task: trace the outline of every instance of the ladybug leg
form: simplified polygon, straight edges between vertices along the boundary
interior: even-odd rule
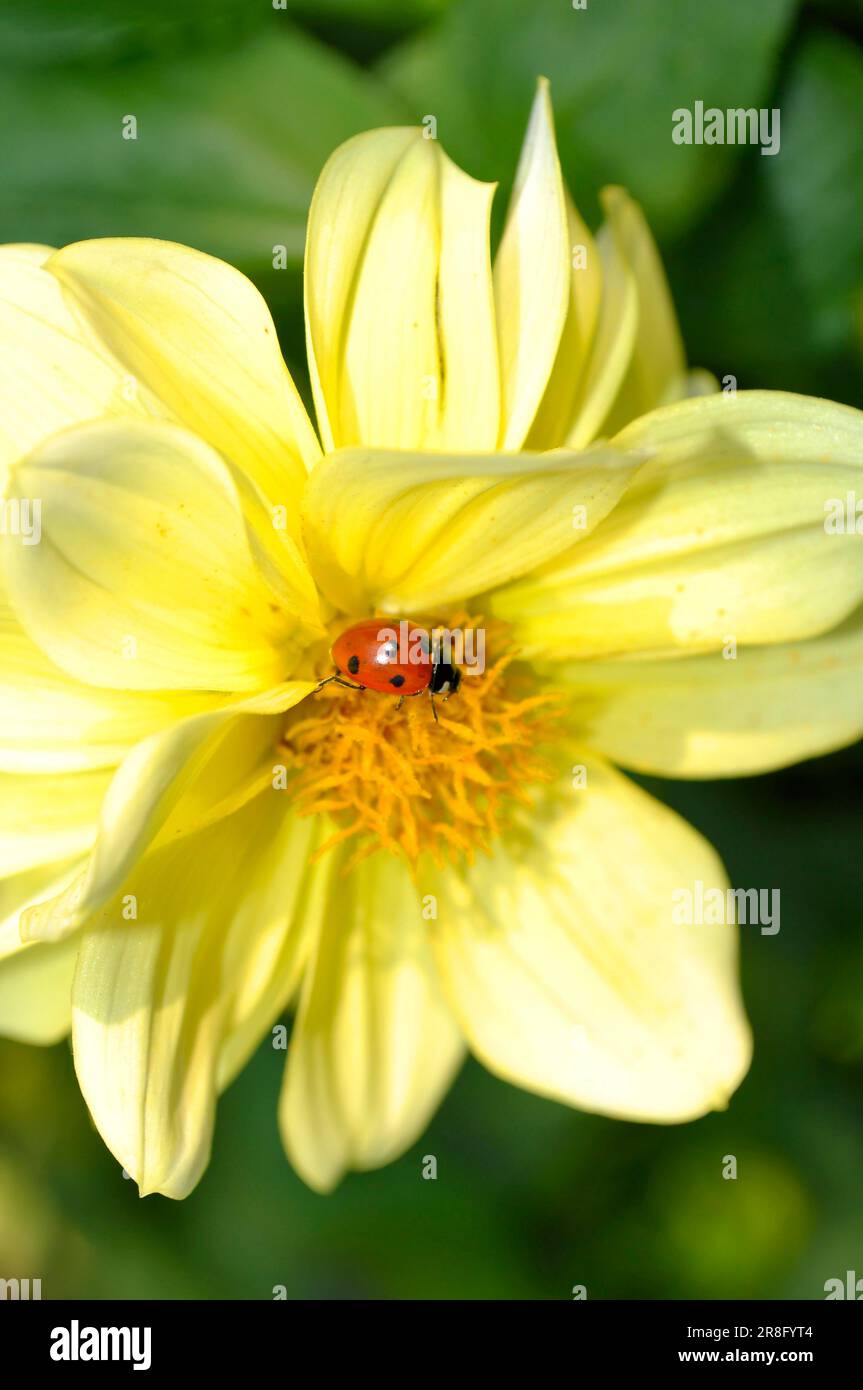
[[[435,703],[435,696],[433,691],[429,688],[429,693],[434,721],[437,724],[439,720]]]
[[[411,692],[409,695],[404,695],[400,696],[395,708],[397,713],[401,708],[406,698],[415,698],[423,694],[423,690]]]

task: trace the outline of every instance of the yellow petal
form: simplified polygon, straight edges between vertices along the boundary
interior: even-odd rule
[[[720,389],[719,381],[714,374],[703,368],[695,368],[687,372],[685,380],[685,385],[682,395],[686,397],[698,397],[718,393]]]
[[[621,228],[616,221],[603,223],[596,237],[596,250],[601,268],[602,292],[596,328],[589,353],[578,378],[564,438],[568,448],[584,448],[597,437],[625,378],[636,344],[639,320],[638,284],[634,270],[626,251]]]
[[[379,853],[357,866],[332,895],[304,985],[290,1049],[280,1108],[280,1125],[288,1154],[303,1179],[319,1191],[331,1190],[348,1168],[376,1168],[398,1157],[421,1133],[448,1086],[464,1052],[461,1036],[442,998],[428,941],[429,924],[423,920],[421,902],[404,864]]]
[[[252,476],[273,505],[284,506],[292,526],[306,469],[318,456],[318,445],[301,401],[282,359],[272,318],[256,288],[239,272],[223,262],[185,246],[149,239],[93,239],[62,248],[46,264],[100,337],[126,369],[180,421]]]
[[[268,785],[272,788],[282,714],[316,688],[312,682],[292,682],[256,697],[194,716],[141,742],[131,751],[113,777],[102,803],[94,847],[86,868],[63,894],[21,915],[21,935],[26,940],[56,940],[78,929],[121,887],[137,863],[151,847],[176,840],[232,814]]]
[[[583,447],[598,435],[611,435],[635,418],[661,405],[705,389],[705,374],[690,377],[686,371],[685,355],[676,315],[658,251],[640,207],[620,188],[605,188],[600,197],[607,217],[597,237],[597,251],[603,270],[603,293],[597,330],[572,403],[568,425],[562,436],[570,447]]]
[[[71,992],[79,941],[73,939],[56,944],[28,946],[11,958],[0,961],[0,1034],[30,1044],[50,1045],[59,1041],[68,1034],[71,1026]]]
[[[12,247],[0,248],[0,495],[10,466],[56,430],[107,414],[142,414],[146,403],[129,393],[126,377],[118,363],[85,339],[64,299],[56,278],[40,267],[40,248]]]
[[[594,533],[567,555],[495,595],[490,610],[513,624],[523,649],[559,660],[640,652],[720,650],[732,636],[739,645],[796,641],[826,631],[849,615],[863,598],[863,553],[855,533],[829,534],[825,527],[830,499],[843,499],[863,482],[863,414],[847,407],[781,393],[757,392],[689,399],[644,416],[612,441],[612,448],[653,454],[624,498]]]
[[[17,872],[0,880],[0,962],[28,948],[30,944],[21,938],[20,919],[25,911],[61,893],[80,871],[82,861],[78,858],[54,863],[49,863]]]
[[[707,843],[679,818],[602,763],[588,761],[586,785],[571,791],[568,780],[524,823],[522,835],[470,870],[465,880],[451,879],[433,936],[447,994],[473,1051],[490,1069],[507,1080],[581,1108],[623,1118],[665,1122],[684,1121],[725,1105],[748,1067],[751,1046],[737,984],[737,931],[733,925],[675,925],[678,890],[727,888],[722,866]]]
[[[863,609],[829,633],[806,641],[666,660],[585,662],[548,672],[557,685],[562,678],[574,696],[574,720],[583,739],[618,763],[641,772],[680,778],[742,776],[771,770],[848,745],[863,736]]]
[[[82,935],[73,995],[73,1047],[78,1080],[96,1125],[115,1157],[139,1184],[142,1195],[155,1191],[180,1199],[195,1186],[208,1160],[218,1088],[239,1056],[231,1033],[245,1028],[241,1045],[247,1053],[283,1008],[303,960],[304,927],[295,910],[304,905],[310,829],[286,816],[278,792],[268,791],[232,817],[182,843],[152,853],[125,887],[124,898],[111,901]],[[257,1036],[249,1035],[250,1015],[266,994],[273,1012],[257,1013]],[[128,918],[129,893],[134,895],[138,917]]]
[[[527,437],[527,448],[540,450],[558,447],[564,443],[583,400],[584,373],[590,360],[597,329],[603,290],[602,259],[598,248],[567,192],[566,203],[571,274],[568,309],[556,358],[541,405]],[[616,318],[615,323],[619,328],[620,320]]]
[[[382,447],[492,449],[497,441],[500,407],[489,248],[489,216],[494,187],[469,179],[419,130],[395,127],[359,135],[336,150],[321,174],[310,208],[305,271],[308,354],[321,433],[326,449],[365,444]]]
[[[309,481],[304,514],[309,561],[319,585],[332,602],[349,612],[422,609],[482,592],[580,544],[616,504],[640,465],[636,456],[623,459],[605,447],[581,454],[553,453],[538,455],[442,455],[360,450],[344,451],[323,460]]]
[[[504,411],[501,447],[514,450],[524,443],[545,394],[560,345],[570,299],[572,253],[565,191],[557,153],[549,88],[544,78],[539,83],[525,138],[504,231],[494,265],[494,286]]]
[[[604,190],[601,197],[605,214],[632,273],[637,291],[638,313],[637,328],[627,369],[614,402],[600,428],[604,435],[614,434],[629,422],[659,406],[683,397],[687,392],[685,353],[675,310],[659,254],[641,209],[622,188],[611,187]]]
[[[44,244],[34,243],[7,243],[0,246],[0,260],[22,261],[29,264],[40,266],[55,252],[56,248]]]
[[[260,857],[260,884],[267,887],[279,911],[260,915],[255,894],[248,894],[234,924],[233,945],[238,961],[232,972],[235,984],[219,1059],[217,1082],[220,1091],[226,1087],[243,1067],[267,1030],[292,1000],[312,949],[331,895],[341,891],[335,877],[341,864],[337,855],[327,854],[321,861],[313,862],[313,856],[334,828],[321,817],[299,818],[288,811],[272,830],[272,851],[267,841]]]
[[[100,808],[112,775],[108,768],[78,773],[29,775],[0,774],[0,876],[19,873],[31,868],[82,853],[94,842]]]
[[[184,717],[222,704],[226,698],[201,692],[119,692],[96,688],[74,680],[51,662],[23,630],[3,596],[0,586],[0,771],[37,773],[77,771],[118,765],[133,744]]]
[[[188,432],[165,422],[98,423],[57,434],[15,468],[9,487],[10,499],[37,499],[41,505],[41,543],[29,545],[13,535],[5,538],[6,583],[17,618],[53,661],[81,681],[121,689],[251,690],[275,683],[289,671],[315,620],[315,595],[309,577],[298,570],[289,600],[272,588],[253,558],[241,505],[229,471],[215,452]]]

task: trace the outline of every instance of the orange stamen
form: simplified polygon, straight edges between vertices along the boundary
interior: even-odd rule
[[[552,772],[538,748],[548,741],[560,706],[555,694],[533,694],[500,625],[486,626],[487,650],[498,654],[483,674],[464,674],[459,690],[449,701],[438,701],[439,723],[434,722],[427,697],[409,698],[399,711],[393,698],[369,691],[352,693],[336,685],[323,686],[288,721],[279,750],[291,776],[290,792],[302,816],[326,812],[336,827],[315,857],[349,840],[357,841],[344,871],[380,848],[414,863],[425,852],[438,864],[461,859],[472,862],[478,850],[487,853],[511,810],[530,801],[530,787],[548,781]]]

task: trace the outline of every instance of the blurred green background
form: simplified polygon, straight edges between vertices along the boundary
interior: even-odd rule
[[[475,176],[500,179],[502,212],[537,73],[551,78],[564,168],[582,212],[594,224],[601,184],[620,181],[642,200],[662,247],[692,361],[747,386],[785,387],[863,405],[863,0],[724,0],[591,0],[579,11],[567,0],[285,0],[153,0],[138,8],[107,0],[0,0],[0,239],[61,243],[93,235],[154,235],[187,242],[233,261],[255,279],[273,306],[287,357],[302,376],[301,259],[305,214],[317,172],[332,147],[358,129],[436,115],[440,141]],[[734,882],[782,889],[782,930],[776,938],[743,929],[743,984],[756,1039],[755,1065],[727,1112],[681,1128],[630,1125],[579,1114],[510,1089],[469,1063],[422,1142],[393,1167],[350,1179],[329,1199],[306,1191],[283,1159],[274,1121],[283,1055],[266,1045],[221,1103],[213,1165],[186,1203],[137,1196],[95,1134],[76,1089],[68,1048],[37,1050],[0,1042],[0,1274],[42,1277],[44,1297],[267,1298],[282,1284],[290,1297],[567,1297],[581,1283],[592,1297],[824,1297],[824,1280],[863,1270],[863,812],[860,747],[774,776],[710,785],[645,782],[718,845]],[[780,107],[782,153],[771,159],[752,148],[678,147],[671,142],[671,111],[700,99],[707,105]],[[437,1155],[438,1181],[420,1179],[424,1154]],[[119,138],[124,115],[137,116],[138,141]],[[738,1181],[721,1180],[723,1156],[737,1157]],[[287,269],[273,270],[273,246],[287,248]]]

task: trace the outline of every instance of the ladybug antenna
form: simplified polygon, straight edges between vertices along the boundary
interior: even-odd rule
[[[338,674],[334,674],[319,681],[317,688],[318,691],[330,683],[335,683],[345,688],[357,691],[362,691],[367,690],[365,686],[350,683]]]

